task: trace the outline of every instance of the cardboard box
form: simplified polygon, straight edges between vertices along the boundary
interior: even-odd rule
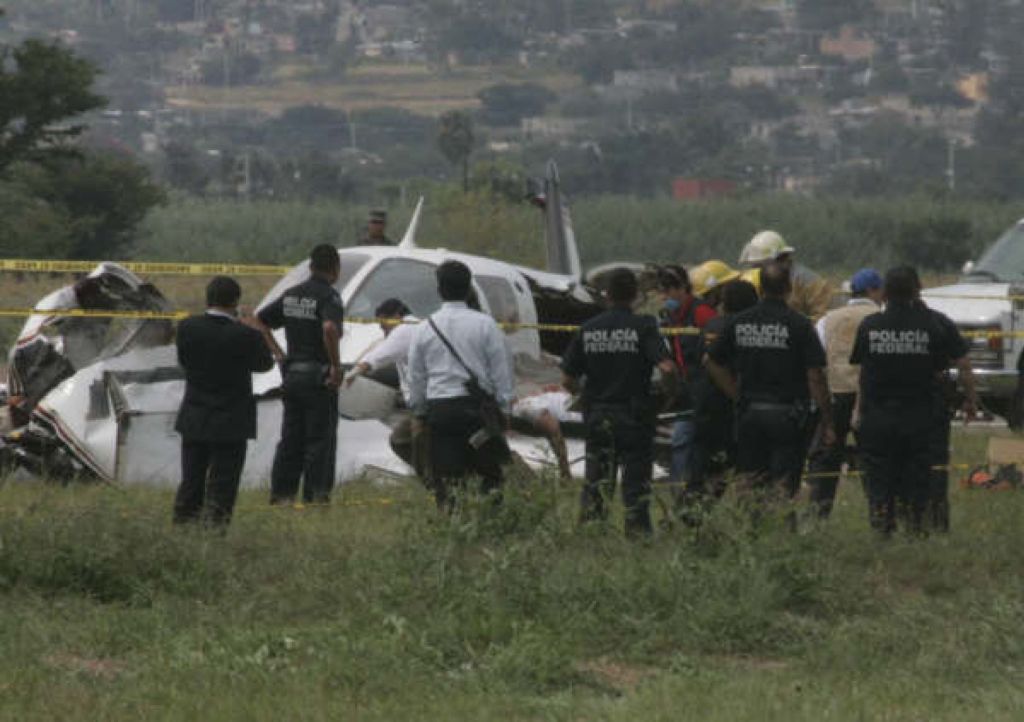
[[[987,455],[988,463],[992,465],[1009,464],[1017,464],[1024,467],[1024,437],[992,437],[989,441]]]

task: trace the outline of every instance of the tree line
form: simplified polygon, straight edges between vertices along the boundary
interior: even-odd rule
[[[759,229],[777,229],[797,250],[799,260],[831,275],[844,274],[866,265],[883,268],[898,263],[911,263],[930,273],[955,274],[967,260],[976,258],[1000,233],[1024,215],[1023,207],[997,202],[944,200],[922,195],[893,199],[813,199],[785,194],[693,203],[611,196],[579,198],[571,206],[585,268],[616,260],[695,264],[714,257],[734,265],[743,246]],[[142,225],[140,239],[129,249],[133,257],[158,260],[297,263],[314,243],[355,244],[366,216],[366,205],[327,202],[252,202],[195,199],[155,208]],[[543,263],[543,226],[536,207],[495,190],[494,179],[478,169],[470,177],[470,192],[453,185],[419,188],[427,197],[419,238],[420,244],[486,255],[534,266]],[[400,236],[411,214],[411,206],[391,208],[391,235]]]
[[[165,199],[164,191],[152,181],[146,168],[126,154],[90,148],[78,142],[85,130],[81,116],[104,106],[104,99],[93,91],[97,68],[64,47],[31,38],[17,45],[0,47],[0,254],[7,257],[31,254],[60,258],[104,257],[125,246],[148,211]]]

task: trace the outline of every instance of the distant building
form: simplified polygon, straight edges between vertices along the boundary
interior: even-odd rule
[[[277,34],[273,36],[274,47],[276,51],[283,54],[294,54],[297,50],[297,44],[295,36],[292,34]]]
[[[409,37],[415,32],[416,28],[413,14],[409,8],[392,4],[365,5],[359,12],[361,37],[364,42],[382,42],[402,37]]]
[[[616,20],[616,30],[620,35],[625,36],[631,35],[635,33],[645,33],[660,38],[669,37],[677,33],[678,29],[677,23],[672,21],[644,19],[633,19],[625,20],[620,18]]]
[[[80,39],[79,32],[73,29],[62,29],[54,33],[54,37],[61,43],[69,46],[73,46],[77,45]]]
[[[956,82],[956,87],[959,94],[966,99],[978,103],[984,103],[988,101],[989,77],[987,73],[973,73],[965,76]]]
[[[815,66],[735,66],[730,69],[729,83],[734,87],[740,88],[758,85],[779,89],[790,87],[797,89],[803,87],[813,87],[821,80],[821,69]]]
[[[686,201],[727,196],[735,192],[737,185],[734,181],[723,179],[707,179],[679,177],[673,180],[672,187],[673,199]]]
[[[488,150],[495,153],[507,153],[521,150],[521,144],[506,140],[493,140],[488,143]]]
[[[421,43],[411,40],[389,42],[372,42],[362,43],[357,46],[357,52],[364,57],[372,59],[388,58],[407,63],[414,63],[425,62],[427,55]]]
[[[520,128],[523,139],[528,141],[538,139],[558,140],[570,138],[578,134],[583,125],[582,121],[574,119],[557,117],[530,117],[521,119]]]
[[[348,2],[344,2],[340,5],[335,32],[335,42],[339,44],[344,44],[350,41],[354,37],[357,42],[362,39],[365,21],[364,17],[355,6]]]
[[[840,29],[838,36],[823,36],[819,42],[819,50],[822,55],[832,57],[840,57],[849,62],[861,60],[868,60],[874,56],[878,48],[874,40],[860,33],[854,25],[843,25]]]
[[[674,71],[662,69],[648,69],[644,70],[614,70],[612,85],[616,88],[624,88],[638,91],[642,93],[653,92],[679,92],[678,76]]]
[[[155,133],[151,132],[143,132],[140,137],[141,141],[142,152],[146,154],[156,154],[160,149],[161,144],[159,136]]]

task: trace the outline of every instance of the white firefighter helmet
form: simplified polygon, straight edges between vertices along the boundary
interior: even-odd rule
[[[795,252],[794,248],[788,245],[780,234],[770,229],[758,232],[745,247],[741,253],[739,261],[741,265],[749,266],[776,259],[780,256]]]

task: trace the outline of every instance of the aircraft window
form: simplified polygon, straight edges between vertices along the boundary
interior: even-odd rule
[[[340,251],[341,271],[335,287],[340,293],[369,260],[370,256],[359,253]],[[308,279],[310,275],[307,262],[299,264],[285,275],[264,298],[266,303],[260,305],[261,307],[276,299],[288,289],[301,283]]]
[[[510,322],[514,323],[520,321],[518,303],[511,284],[506,279],[499,277],[478,275],[475,279],[487,300],[493,316],[498,322]]]
[[[348,283],[359,272],[369,259],[369,255],[345,252],[343,250],[340,254],[341,260],[341,269],[338,280],[335,285],[339,292],[343,290]]]
[[[359,318],[370,318],[381,302],[396,297],[402,301],[419,317],[425,317],[440,308],[441,300],[436,289],[435,265],[429,263],[405,259],[388,259],[381,262],[370,274],[349,303],[348,314]]]

